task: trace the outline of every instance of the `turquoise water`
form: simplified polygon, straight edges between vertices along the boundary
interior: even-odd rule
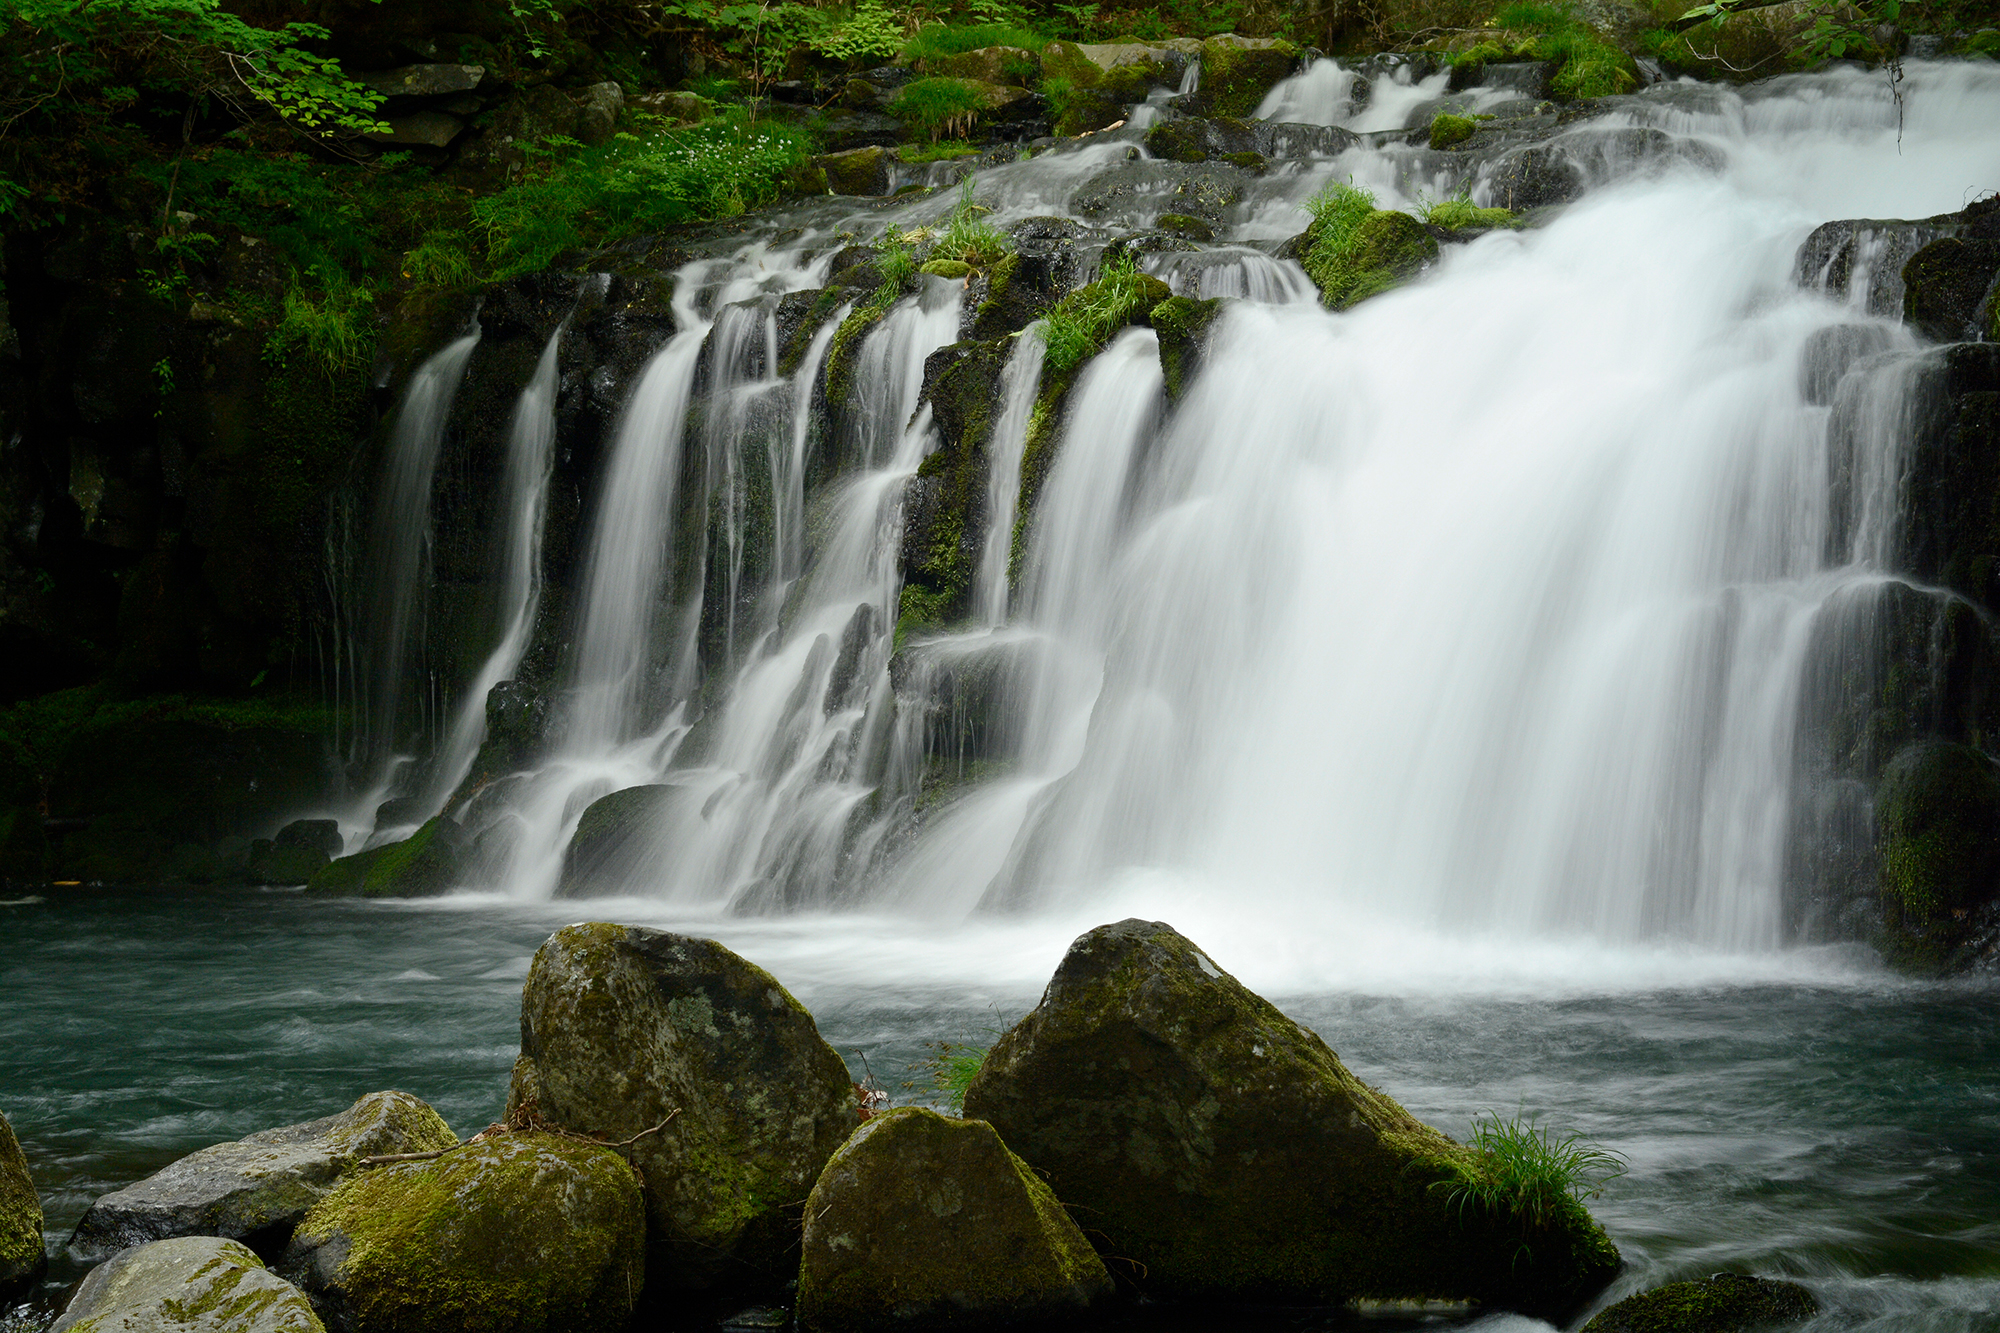
[[[1462,1137],[1475,1113],[1538,1111],[1627,1155],[1631,1170],[1592,1205],[1630,1263],[1613,1293],[1724,1269],[1799,1276],[1829,1307],[1818,1329],[2000,1330],[2000,989],[1987,982],[1913,987],[1849,967],[1731,983],[1722,965],[1705,965],[1685,983],[1575,989],[1522,983],[1401,988],[1266,988],[1282,1008],[1319,1030],[1352,1068],[1433,1124]],[[0,910],[0,1104],[12,1120],[43,1194],[53,1253],[90,1200],[203,1145],[334,1111],[370,1089],[396,1087],[427,1099],[463,1134],[498,1116],[518,1038],[518,989],[533,950],[557,924],[589,914],[634,920],[636,912],[568,904],[534,908],[478,902],[425,907],[308,901],[285,892],[88,891]],[[839,919],[709,925],[796,990],[853,1068],[906,1101],[926,1040],[984,1038],[1029,1007],[1072,932],[1069,923],[1001,923],[942,945],[920,927]],[[81,1271],[58,1258],[46,1301]],[[1268,1327],[1311,1327],[1320,1317],[1268,1314]],[[1535,1329],[1533,1322],[1495,1316],[1481,1328]]]

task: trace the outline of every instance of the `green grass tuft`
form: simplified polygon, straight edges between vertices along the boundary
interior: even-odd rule
[[[1045,377],[1051,380],[1070,371],[1102,349],[1117,330],[1130,321],[1141,305],[1147,310],[1164,298],[1157,293],[1165,284],[1138,271],[1135,256],[1127,250],[1106,262],[1096,281],[1065,296],[1037,326],[1046,344]]]
[[[1416,215],[1425,223],[1455,231],[1476,228],[1512,228],[1520,225],[1520,218],[1509,209],[1497,207],[1481,207],[1473,204],[1468,196],[1463,194],[1446,199],[1421,202]]]
[[[1566,4],[1545,3],[1540,0],[1516,0],[1495,13],[1494,25],[1515,37],[1513,55],[1557,62],[1559,67],[1550,84],[1557,97],[1572,99],[1594,98],[1631,91],[1637,83],[1629,56],[1606,40]]]
[[[964,27],[936,24],[925,26],[904,46],[900,57],[903,63],[912,65],[923,59],[953,55],[998,46],[1016,47],[1039,53],[1051,39],[1019,25],[1010,23],[990,23]]]
[[[1496,1217],[1509,1216],[1518,1221],[1524,1236],[1553,1228],[1564,1212],[1601,1193],[1606,1185],[1626,1172],[1623,1156],[1589,1142],[1576,1132],[1561,1134],[1537,1124],[1523,1113],[1506,1120],[1492,1114],[1473,1123],[1470,1146],[1478,1158],[1476,1169],[1431,1186],[1446,1193],[1448,1205],[1462,1218],[1474,1210]]]
[[[996,263],[1015,250],[1013,240],[984,217],[990,210],[974,202],[974,182],[969,178],[962,183],[958,201],[943,228],[937,234],[928,258],[954,260],[978,266]]]
[[[924,1083],[941,1098],[952,1116],[963,1116],[965,1094],[988,1054],[989,1048],[947,1041],[939,1041],[926,1044],[931,1053],[916,1067]]]
[[[926,77],[905,85],[887,107],[888,113],[922,131],[934,142],[944,135],[961,138],[969,133],[979,114],[986,109],[986,103],[977,86],[969,80],[950,77]]]

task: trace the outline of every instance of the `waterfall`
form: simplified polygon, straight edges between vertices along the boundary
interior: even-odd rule
[[[365,830],[378,803],[394,788],[400,769],[412,757],[398,754],[407,684],[424,678],[422,606],[428,579],[432,484],[446,422],[480,332],[476,320],[473,329],[428,358],[412,373],[390,431],[368,526],[364,589],[354,622],[353,702],[361,722],[348,761],[353,770],[366,775],[355,808],[341,823]]]
[[[1576,166],[1582,197],[1529,228],[1446,245],[1427,273],[1342,315],[1323,311],[1297,264],[1270,252],[1306,224],[1300,203],[1331,178],[1364,182],[1386,209],[1493,186],[1494,157],[1328,135],[1326,150],[1243,180],[1234,203],[1208,206],[1217,238],[1142,253],[1178,295],[1229,298],[1171,403],[1153,330],[1125,329],[1053,401],[1037,331],[1016,334],[982,419],[985,474],[958,547],[972,572],[966,621],[943,630],[900,623],[904,491],[937,441],[922,394],[926,361],[985,320],[962,281],[928,277],[855,340],[833,333],[866,289],[805,299],[853,237],[936,225],[950,201],[822,202],[728,258],[700,260],[675,276],[676,331],[638,377],[593,493],[572,644],[544,758],[476,820],[486,881],[523,896],[624,891],[697,913],[876,907],[947,921],[978,911],[1151,912],[1228,931],[1254,919],[1327,946],[1453,936],[1760,952],[1788,940],[1786,881],[1816,640],[1894,579],[1904,458],[1931,359],[1872,299],[1797,282],[1795,255],[1829,218],[1923,216],[1956,207],[1969,182],[2000,178],[2000,144],[1977,130],[2000,111],[2000,79],[1978,67],[1910,64],[1903,123],[1881,79],[1846,70],[1737,89],[1660,85],[1538,142]],[[1081,282],[1101,241],[1180,205],[1178,166],[1144,157],[1130,128],[979,175],[996,221],[1024,220],[1022,271]],[[1320,62],[1273,91],[1264,112],[1358,131],[1410,129],[1440,105],[1443,77]],[[594,800],[640,787],[645,798],[612,868],[569,878],[565,850]],[[1459,108],[1517,104],[1516,88],[1452,93]],[[845,402],[819,403],[822,382],[849,385]]]
[[[495,685],[512,677],[526,650],[542,587],[541,544],[556,427],[555,413],[560,345],[568,323],[567,317],[549,337],[530,381],[519,396],[510,424],[501,486],[504,499],[497,577],[499,639],[462,693],[436,760],[425,800],[425,817],[441,809],[472,767],[484,734],[487,697]]]

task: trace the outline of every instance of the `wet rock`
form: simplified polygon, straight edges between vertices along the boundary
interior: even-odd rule
[[[1920,409],[1907,448],[1895,567],[1964,594],[1990,610],[2000,609],[2000,434],[2000,343],[1960,344],[1929,355],[1918,369],[1913,394]],[[1866,424],[1866,403],[1839,395],[1828,431],[1839,483],[1853,470],[1859,432]],[[1884,367],[1879,373],[1895,374],[1895,367]]]
[[[1868,314],[1891,319],[1900,317],[1904,308],[1903,270],[1910,259],[1936,239],[1957,235],[1961,228],[1955,214],[1923,221],[1865,219],[1828,222],[1815,229],[1802,244],[1795,259],[1795,280],[1804,288],[1819,290],[1836,300],[1848,299],[1855,284],[1863,287],[1861,302]]]
[[[607,81],[593,84],[578,91],[574,97],[579,109],[576,136],[581,143],[594,146],[609,142],[615,132],[624,104],[623,92],[618,82]]]
[[[470,844],[464,827],[446,815],[431,818],[408,838],[334,860],[312,876],[307,886],[310,893],[332,896],[387,897],[424,897],[441,895],[459,886]]]
[[[46,1267],[43,1231],[43,1212],[22,1151],[5,1115],[0,1113],[0,1308],[24,1293],[40,1279]]]
[[[1808,339],[1802,351],[1800,370],[1800,392],[1809,403],[1824,406],[1833,404],[1839,382],[1858,361],[1887,349],[1891,343],[1889,331],[1880,325],[1844,324],[1816,330]]]
[[[1789,1327],[1811,1318],[1819,1309],[1819,1302],[1804,1288],[1794,1283],[1734,1274],[1718,1274],[1709,1279],[1674,1283],[1644,1291],[1617,1303],[1596,1315],[1585,1327],[1584,1333],[1756,1333]]]
[[[1905,322],[1936,342],[2000,340],[2000,269],[2000,240],[1971,237],[1946,237],[1931,241],[1909,259],[1902,271]]]
[[[1970,746],[1931,739],[1899,751],[1885,771],[1876,794],[1885,956],[1902,968],[1922,975],[1959,971],[1994,953],[2000,941],[2000,920],[1994,912],[2000,893],[2000,766]]]
[[[1210,116],[1252,116],[1270,89],[1298,69],[1298,47],[1279,37],[1245,37],[1229,33],[1203,41],[1200,52],[1202,67],[1200,85],[1187,110]]]
[[[293,821],[280,829],[274,840],[276,846],[282,848],[295,848],[316,854],[328,860],[338,856],[343,848],[343,841],[337,821],[330,819],[302,819]]]
[[[1222,312],[1223,298],[1196,300],[1185,297],[1173,297],[1154,308],[1149,319],[1159,338],[1159,350],[1169,399],[1179,401],[1200,371],[1215,322]]]
[[[798,1204],[857,1120],[852,1085],[843,1062],[820,1037],[811,1017],[772,976],[714,942],[643,928],[591,923],[559,930],[537,952],[522,994],[522,1047],[509,1096],[510,1124],[527,1117],[600,1139],[619,1141],[661,1126],[627,1150],[644,1181],[649,1247],[647,1281],[660,1289],[705,1288],[732,1281],[778,1281],[797,1260]]]
[[[281,1249],[295,1225],[353,1163],[366,1156],[454,1147],[458,1141],[434,1110],[409,1094],[388,1091],[366,1094],[344,1113],[266,1131],[195,1152],[141,1181],[98,1199],[86,1212],[68,1243],[72,1253],[90,1260],[136,1245],[175,1236],[210,1235],[240,1240],[269,1254]]]
[[[521,1132],[479,1139],[434,1160],[393,1164],[351,1175],[305,1216],[280,1267],[307,1291],[341,1333],[433,1333],[442,1329],[519,1333],[592,1333],[623,1326],[633,1310],[643,1279],[645,1220],[639,1182],[632,1168],[613,1150],[548,1134]]]
[[[1317,220],[1298,238],[1292,248],[1331,310],[1344,310],[1396,286],[1433,264],[1439,255],[1438,243],[1423,225],[1408,214],[1390,209],[1371,212],[1344,246],[1321,238],[1321,225]]]
[[[876,145],[855,148],[814,158],[812,163],[825,172],[826,188],[834,194],[868,196],[879,196],[889,193],[891,181],[891,165],[895,158],[888,148]]]
[[[1089,1224],[1099,1251],[1132,1262],[1136,1282],[1149,1294],[1190,1298],[1327,1301],[1366,1297],[1466,1299],[1526,1310],[1562,1311],[1601,1288],[1620,1264],[1615,1249],[1583,1209],[1569,1200],[1547,1229],[1524,1235],[1524,1219],[1452,1209],[1442,1186],[1484,1170],[1475,1154],[1413,1118],[1390,1098],[1355,1079],[1318,1037],[1225,974],[1205,953],[1164,923],[1129,920],[1089,931],[1071,946],[1036,1008],[995,1044],[965,1095],[966,1116],[986,1120]]]
[[[1359,143],[1357,135],[1341,127],[1274,123],[1222,117],[1210,119],[1183,117],[1161,121],[1147,131],[1146,148],[1156,157],[1179,162],[1218,161],[1241,167],[1260,165],[1251,159],[1287,160],[1336,156]]]
[[[325,1333],[324,1326],[304,1293],[267,1269],[255,1253],[237,1241],[211,1237],[185,1237],[155,1241],[120,1253],[89,1273],[49,1333],[152,1333],[162,1330],[190,1333]]]
[[[632,876],[638,856],[654,845],[652,834],[670,802],[683,789],[672,785],[644,785],[613,792],[593,802],[584,812],[566,850],[555,898],[582,898],[617,892],[633,886]]]
[[[876,1116],[860,1127],[830,1160],[808,1198],[798,1293],[799,1324],[818,1333],[856,1333],[885,1328],[1002,1328],[1073,1317],[1112,1293],[1107,1269],[1049,1188],[981,1121],[952,1120],[924,1108],[904,1107]]]

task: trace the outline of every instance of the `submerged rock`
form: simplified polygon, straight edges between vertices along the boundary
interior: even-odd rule
[[[1482,1160],[1354,1077],[1319,1037],[1249,991],[1167,924],[1130,920],[1088,931],[1071,946],[1036,1008],[996,1043],[965,1096],[966,1116],[984,1119],[1087,1221],[1101,1252],[1130,1264],[1133,1280],[1149,1294],[1185,1298],[1338,1302],[1358,1297],[1466,1300],[1559,1313],[1599,1290],[1620,1265],[1616,1250],[1584,1210],[1566,1195],[1547,1226],[1451,1206],[1451,1186],[1485,1176]]]
[[[69,1242],[71,1252],[85,1259],[98,1258],[135,1245],[174,1236],[211,1235],[241,1240],[270,1254],[280,1250],[301,1217],[331,1189],[343,1171],[364,1156],[431,1151],[455,1146],[459,1140],[431,1107],[406,1093],[385,1091],[364,1095],[348,1110],[322,1119],[269,1130],[197,1151],[136,1183],[98,1199],[83,1216]]]
[[[237,1241],[212,1237],[182,1237],[155,1241],[122,1252],[89,1273],[49,1333],[269,1333],[325,1333],[325,1327],[303,1292],[267,1269],[257,1255]]]
[[[857,1120],[852,1082],[840,1057],[821,1039],[810,1014],[769,974],[713,941],[642,928],[592,923],[569,926],[549,938],[534,958],[522,995],[522,1048],[509,1096],[509,1123],[544,1123],[612,1142],[646,1133],[628,1151],[644,1182],[649,1240],[648,1283],[665,1288],[703,1288],[732,1280],[779,1281],[795,1260],[799,1229],[797,1207]]]
[[[349,1176],[302,1220],[281,1265],[328,1313],[329,1324],[342,1333],[593,1333],[625,1324],[641,1289],[645,1228],[640,1186],[632,1169],[615,1151],[547,1134],[513,1133],[477,1140],[433,1160],[393,1164]]]
[[[1794,1283],[1734,1274],[1718,1274],[1710,1279],[1673,1283],[1639,1293],[1605,1309],[1588,1322],[1583,1333],[1750,1333],[1787,1327],[1810,1318],[1819,1311],[1819,1302],[1804,1288]]]
[[[46,1269],[42,1210],[20,1146],[4,1114],[0,1114],[0,1306],[33,1285]]]
[[[1037,1323],[1080,1312],[1113,1292],[1107,1269],[1051,1191],[985,1122],[949,1119],[925,1108],[903,1107],[875,1117],[858,1129],[829,1162],[808,1199],[798,1297],[800,1325],[826,1333],[900,1327],[992,1328]]]

